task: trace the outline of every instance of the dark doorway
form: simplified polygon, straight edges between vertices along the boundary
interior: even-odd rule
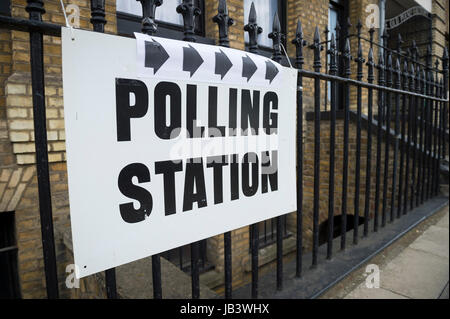
[[[321,245],[327,243],[328,234],[329,220],[326,220],[319,225],[319,245]],[[333,221],[333,238],[338,238],[341,234],[341,227],[342,215],[337,215],[339,216],[334,216]],[[347,221],[346,226],[347,224],[346,232],[350,231],[354,229],[354,215],[348,214],[347,217]],[[359,225],[365,224],[364,223],[364,217],[360,216],[358,221]]]
[[[9,299],[20,298],[19,280],[18,276],[17,261],[17,250],[15,232],[15,227],[14,212],[2,212],[0,215],[0,299]]]

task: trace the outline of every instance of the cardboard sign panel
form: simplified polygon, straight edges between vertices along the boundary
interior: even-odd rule
[[[295,154],[296,118],[296,71],[282,66],[264,57],[237,50],[140,35],[133,39],[79,30],[71,30],[62,28],[64,102],[70,209],[76,276],[82,277],[142,258],[296,210]]]

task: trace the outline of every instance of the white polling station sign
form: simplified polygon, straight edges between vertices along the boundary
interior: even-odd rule
[[[296,118],[296,70],[286,68],[264,57],[233,49],[166,39],[139,34],[133,39],[80,30],[73,30],[74,41],[69,28],[62,28],[63,86],[71,224],[77,277],[82,277],[158,253],[296,210],[295,154]]]

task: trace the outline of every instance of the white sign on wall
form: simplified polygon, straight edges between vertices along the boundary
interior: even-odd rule
[[[296,168],[295,164],[296,108],[296,70],[286,68],[264,57],[233,49],[166,39],[139,34],[133,39],[73,29],[74,41],[70,29],[63,28],[62,37],[64,102],[70,209],[74,254],[79,278],[158,253],[296,210]]]

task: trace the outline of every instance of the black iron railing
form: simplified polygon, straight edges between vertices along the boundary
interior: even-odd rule
[[[303,188],[303,94],[307,89],[303,87],[303,78],[311,78],[315,84],[312,90],[314,113],[314,161],[312,266],[318,265],[320,197],[321,82],[328,83],[331,92],[330,103],[329,190],[327,234],[327,258],[331,259],[334,228],[333,222],[335,215],[341,213],[341,249],[346,249],[348,183],[349,179],[349,145],[351,117],[356,119],[356,165],[353,222],[353,243],[358,245],[359,210],[363,210],[364,221],[363,236],[369,236],[369,219],[373,214],[373,231],[377,231],[388,222],[392,222],[428,199],[438,194],[440,161],[446,155],[448,106],[448,54],[446,48],[442,58],[432,68],[431,51],[427,49],[425,65],[418,61],[420,56],[415,45],[405,53],[400,49],[401,37],[397,48],[393,50],[386,46],[387,32],[383,36],[384,42],[380,45],[373,41],[373,28],[369,32],[369,40],[361,34],[361,22],[356,25],[357,33],[352,35],[341,34],[337,28],[337,37],[345,39],[345,47],[341,53],[338,49],[334,35],[322,43],[320,39],[320,31],[317,27],[308,47],[299,20],[293,41],[295,48],[294,66],[298,69],[297,89],[297,144],[296,276],[301,278],[303,266]],[[43,0],[26,0],[29,20],[0,16],[0,28],[30,32],[31,70],[36,154],[39,190],[39,200],[47,293],[49,298],[58,298],[58,291],[47,148],[43,56],[43,35],[61,36],[60,26],[42,22],[42,16],[45,12]],[[184,19],[184,40],[195,42],[195,17],[202,14],[192,0],[183,0],[177,11]],[[251,298],[258,298],[258,254],[260,237],[258,224],[251,227]],[[336,164],[336,136],[337,85],[343,88],[344,117],[343,146],[343,161]],[[234,20],[229,17],[226,0],[219,0],[218,13],[212,20],[219,25],[219,46],[229,46],[228,31]],[[283,216],[276,218],[276,246],[277,290],[283,289]],[[164,1],[140,0],[143,8],[142,32],[148,34],[156,33],[155,11]],[[231,232],[226,232],[224,237],[225,298],[232,298],[232,267]],[[191,262],[192,298],[200,298],[199,275],[199,242],[191,244]],[[255,7],[252,3],[248,22],[244,29],[249,35],[249,52],[258,53],[258,36],[262,30],[257,24]],[[104,32],[105,18],[105,0],[91,0],[91,22],[95,32]],[[360,195],[361,142],[362,118],[367,121],[367,133],[365,193]],[[273,41],[273,60],[279,62],[283,54],[282,48],[283,36],[277,14],[274,18],[273,29],[269,36]],[[152,258],[153,298],[162,298],[161,269],[160,256],[155,254]],[[335,211],[335,169],[342,170],[341,212]],[[117,298],[116,288],[115,269],[105,271],[107,297]],[[304,70],[304,49],[314,50],[313,71]],[[356,58],[350,55],[350,37],[357,37],[358,48]],[[367,90],[367,115],[362,113],[362,94]],[[371,42],[368,53],[363,52],[362,41]],[[356,78],[352,78],[351,69],[352,63],[356,63],[357,71]],[[351,100],[350,87],[356,87],[356,101]],[[325,60],[322,55],[323,43],[328,46]],[[375,191],[372,187],[372,169],[375,169]],[[365,201],[364,208],[359,208],[359,200],[362,195]],[[391,173],[389,163],[391,150],[394,158]],[[371,150],[374,138],[377,143],[374,157]],[[376,61],[374,55],[375,48],[382,49]],[[350,104],[356,104],[356,114],[350,110]],[[374,191],[373,211],[370,202]],[[376,166],[372,167],[371,159],[376,159]],[[382,156],[382,143],[384,143],[384,160]],[[338,70],[343,70],[343,75],[338,75]],[[326,61],[324,72],[322,61]],[[389,175],[393,176],[389,186]]]

